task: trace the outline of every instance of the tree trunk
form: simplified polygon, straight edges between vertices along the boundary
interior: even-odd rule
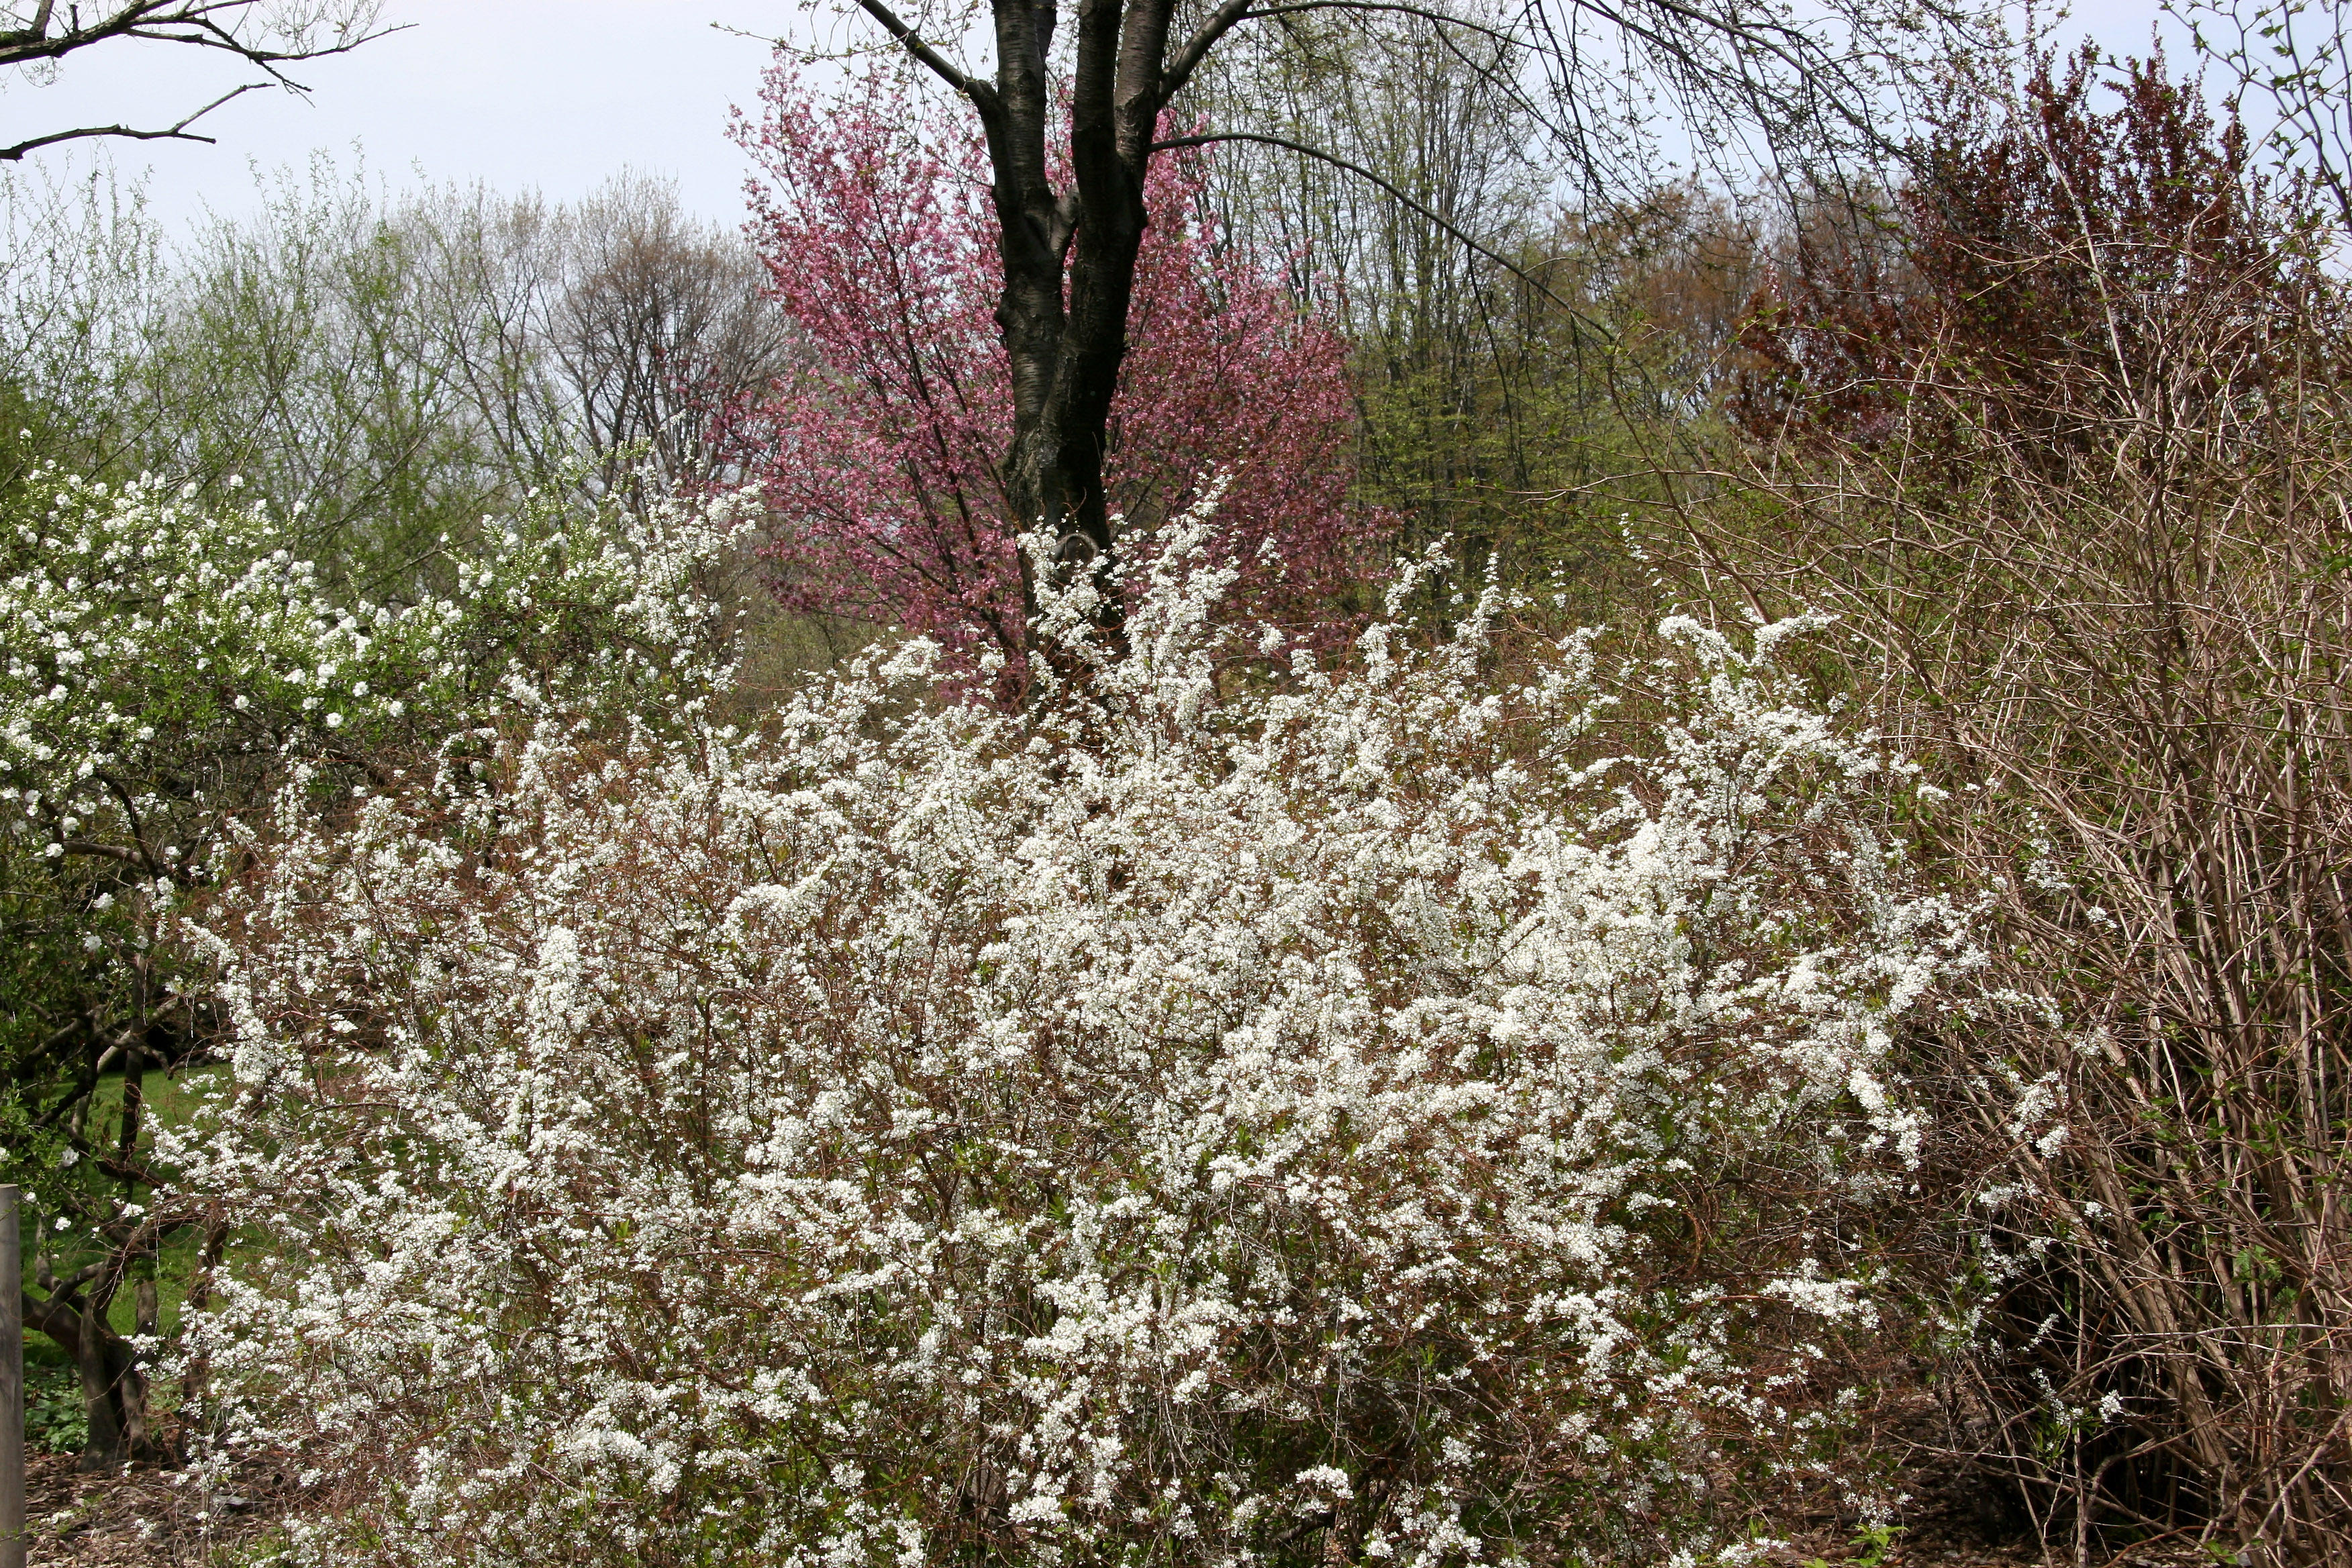
[[[995,320],[1007,357],[1014,424],[1002,474],[1009,503],[1022,527],[1051,531],[1060,570],[1092,570],[1104,596],[1096,622],[1116,636],[1121,613],[1108,574],[1115,553],[1104,476],[1109,415],[1124,359],[1135,268],[1148,219],[1141,192],[1160,110],[1173,87],[1161,69],[1173,0],[1079,0],[1070,128],[1071,184],[1056,191],[1047,153],[1056,108],[1045,65],[1056,24],[1057,0],[992,0],[998,68],[992,83],[966,76],[927,46],[879,0],[863,3],[917,58],[971,100],[980,112],[990,156],[1003,282]],[[1034,618],[1036,603],[1032,563],[1024,555],[1024,607]]]
[[[47,1298],[39,1300],[25,1296],[25,1322],[63,1347],[77,1365],[89,1429],[79,1468],[89,1473],[117,1468],[128,1461],[157,1458],[147,1410],[148,1384],[132,1343],[114,1332],[107,1314],[124,1280],[132,1283],[135,1334],[152,1335],[160,1317],[154,1239],[142,1228],[118,1244],[120,1251],[61,1281],[54,1276],[46,1255],[37,1261],[37,1277]],[[121,1120],[117,1133],[114,1168],[122,1173],[126,1203],[137,1196],[135,1152],[143,1112],[143,1074],[148,1058],[142,1036],[132,1035],[121,1043],[125,1055]],[[138,971],[139,1000],[144,1005],[144,966]]]
[[[157,1453],[148,1430],[145,1380],[137,1368],[132,1345],[113,1332],[105,1317],[113,1293],[98,1272],[62,1282],[47,1275],[46,1258],[40,1264],[47,1298],[24,1293],[22,1300],[25,1326],[49,1338],[73,1360],[79,1376],[89,1433],[79,1464],[85,1472],[109,1471],[134,1459],[152,1459]]]
[[[1033,465],[1061,506],[1054,516],[1068,559],[1109,563],[1113,550],[1103,472],[1110,410],[1128,347],[1127,330],[1137,260],[1148,219],[1141,193],[1151,128],[1157,125],[1158,44],[1148,49],[1153,90],[1130,93],[1126,110],[1148,117],[1141,142],[1124,134],[1120,66],[1139,40],[1122,37],[1118,0],[1082,0],[1070,139],[1077,211],[1061,351],[1045,408],[1024,453],[1016,432],[1014,466]],[[1160,14],[1163,37],[1165,8],[1144,3],[1127,17],[1130,35],[1148,26],[1148,14]]]
[[[117,1468],[128,1459],[125,1435],[116,1395],[120,1373],[113,1356],[108,1354],[112,1333],[105,1320],[111,1292],[92,1289],[83,1301],[75,1356],[86,1412],[88,1436],[77,1468],[87,1473]]]

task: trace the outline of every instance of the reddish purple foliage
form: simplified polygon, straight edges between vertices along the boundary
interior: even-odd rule
[[[919,631],[966,655],[993,645],[1020,668],[1024,629],[1013,519],[999,469],[1012,435],[1011,391],[993,314],[1002,280],[985,153],[975,127],[918,100],[889,68],[871,68],[834,97],[820,100],[782,63],[770,70],[759,121],[738,119],[737,139],[759,162],[752,227],[778,300],[804,334],[805,368],[757,406],[733,411],[728,436],[751,459],[780,521],[778,591],[793,606]],[[1344,341],[1247,256],[1223,242],[1205,205],[1205,155],[1196,152],[1157,158],[1146,194],[1151,222],[1139,259],[1126,363],[1110,424],[1107,475],[1113,510],[1134,524],[1150,524],[1192,503],[1215,474],[1229,479],[1220,511],[1227,547],[1244,569],[1235,602],[1246,615],[1304,630],[1336,621],[1346,585],[1359,575],[1374,519],[1349,503],[1353,416]]]

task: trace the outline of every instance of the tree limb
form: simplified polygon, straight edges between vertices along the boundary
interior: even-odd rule
[[[1214,45],[1233,27],[1245,22],[1325,10],[1403,15],[1426,21],[1439,27],[1457,27],[1501,44],[1517,47],[1520,41],[1508,33],[1471,19],[1395,0],[1290,0],[1282,4],[1260,5],[1252,0],[1228,0],[1188,39],[1164,74],[1165,96],[1171,99],[1196,71]]]
[[[135,140],[183,140],[210,144],[216,142],[214,137],[190,132],[184,128],[233,99],[265,84],[247,83],[232,89],[170,127],[159,130],[141,130],[120,124],[102,127],[87,127],[49,133],[0,150],[0,161],[17,161],[40,148],[69,141],[102,137]]]
[[[1227,0],[1194,33],[1162,72],[1160,100],[1165,104],[1189,80],[1218,40],[1238,24],[1265,13],[1253,10],[1254,0]]]
[[[1404,207],[1433,224],[1468,249],[1499,266],[1567,312],[1576,322],[1608,341],[1614,341],[1615,334],[1524,268],[1484,245],[1378,174],[1328,152],[1284,138],[1255,132],[1209,132],[1172,138],[1152,143],[1152,152],[1234,142],[1249,142],[1271,146],[1318,160],[1370,182]]]
[[[317,4],[294,16],[283,16],[269,29],[282,37],[283,47],[239,37],[231,20],[251,15],[254,0],[122,0],[112,11],[86,25],[79,21],[79,6],[69,8],[67,26],[53,35],[48,30],[54,13],[53,0],[43,0],[33,17],[22,27],[0,30],[0,66],[53,61],[98,44],[123,37],[187,45],[228,53],[264,68],[344,53],[397,28],[374,28],[382,0],[355,0],[344,6]],[[345,13],[326,43],[310,43],[310,26],[340,8]]]
[[[39,135],[0,150],[0,162],[18,161],[42,148],[83,139],[181,140],[211,144],[215,139],[189,132],[188,126],[237,95],[273,83],[301,93],[309,89],[278,68],[284,63],[340,55],[401,27],[377,27],[383,0],[314,0],[305,6],[268,9],[254,37],[240,36],[239,25],[254,14],[255,0],[122,0],[87,23],[79,5],[68,7],[63,29],[51,33],[55,0],[42,0],[25,26],[0,29],[0,68],[49,65],[95,45],[119,40],[178,44],[230,55],[267,73],[270,81],[243,84],[165,129],[151,130],[122,124],[81,127]],[[4,13],[22,14],[12,5]]]
[[[141,855],[127,847],[90,840],[72,839],[64,842],[64,853],[70,855],[106,858],[134,865],[144,866],[145,862]]]
[[[881,0],[857,0],[862,9],[876,19],[908,53],[959,92],[978,101],[982,94],[989,92],[987,86],[957,68]]]

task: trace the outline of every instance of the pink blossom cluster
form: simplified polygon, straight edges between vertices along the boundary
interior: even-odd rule
[[[931,636],[959,657],[992,646],[1016,667],[1025,647],[1015,533],[1000,468],[1013,433],[1011,392],[994,317],[1002,279],[985,150],[974,123],[916,94],[902,73],[877,66],[824,98],[782,64],[769,73],[760,119],[739,121],[737,137],[760,164],[753,229],[777,299],[803,334],[805,364],[761,401],[722,410],[717,444],[757,473],[777,520],[777,589],[792,606]],[[1196,151],[1157,158],[1145,195],[1151,220],[1139,264],[1125,371],[1108,434],[1107,477],[1112,509],[1138,536],[1187,508],[1222,475],[1223,545],[1244,568],[1235,604],[1298,628],[1335,620],[1379,519],[1349,503],[1353,410],[1343,338],[1222,232],[1207,205],[1207,153]]]

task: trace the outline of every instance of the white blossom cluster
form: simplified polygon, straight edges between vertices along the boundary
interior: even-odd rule
[[[362,760],[389,745],[436,744],[554,701],[577,707],[593,692],[711,685],[724,667],[714,609],[699,581],[730,529],[729,505],[618,520],[548,503],[484,524],[479,540],[417,564],[416,580],[372,595],[340,591],[285,545],[290,529],[262,509],[220,511],[152,480],[118,487],[47,472],[34,479],[35,500],[11,504],[0,556],[0,824],[51,860],[85,843],[169,875],[205,853],[233,774],[263,777],[291,758]]]
[[[197,1194],[253,1238],[192,1331],[224,1451],[285,1454],[308,1489],[290,1537],[299,1560],[326,1563],[1283,1563],[1738,1559],[1741,1489],[1818,1463],[1827,1339],[1877,1310],[1879,1280],[1846,1247],[1847,1222],[1902,1197],[1921,1134],[1889,1056],[1967,952],[1951,910],[1906,889],[1901,855],[1871,824],[1882,761],[1791,697],[1766,627],[1748,650],[1687,621],[1622,682],[1583,637],[1499,659],[1491,594],[1435,647],[1379,626],[1344,663],[1223,664],[1207,609],[1224,584],[1188,523],[1130,588],[1126,654],[1066,706],[1023,718],[940,695],[919,642],[793,700],[761,733],[593,744],[552,721],[500,752],[491,790],[467,805],[381,793],[341,829],[303,820],[208,922],[234,1034],[235,1084],[171,1153]]]

